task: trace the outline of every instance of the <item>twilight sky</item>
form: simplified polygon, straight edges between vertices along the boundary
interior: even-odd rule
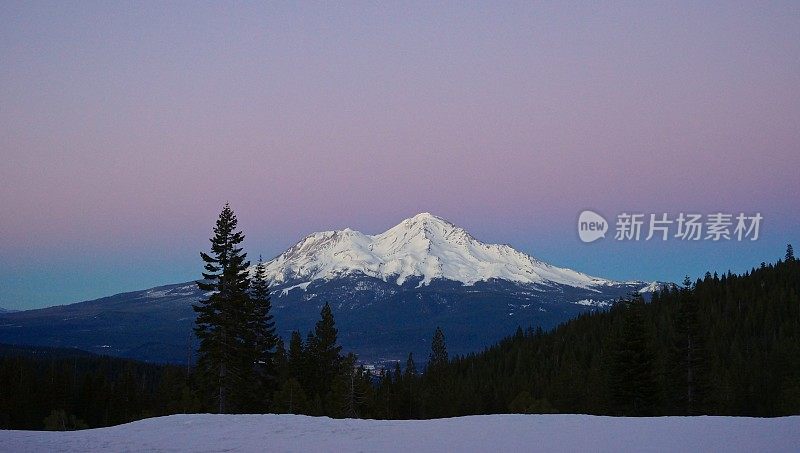
[[[650,6],[616,3],[571,6],[558,2],[347,3],[64,2],[3,1],[0,10],[0,307],[20,309],[67,303],[200,277],[199,251],[206,250],[214,220],[225,200],[237,211],[251,257],[271,258],[310,232],[348,227],[375,234],[422,210],[453,220],[482,241],[507,243],[550,263],[609,278],[675,280],[713,270],[740,272],[782,256],[787,241],[800,245],[800,2],[651,2]],[[761,238],[754,242],[616,242],[610,239],[583,245],[576,233],[577,214],[588,207],[612,218],[619,212],[762,212]]]

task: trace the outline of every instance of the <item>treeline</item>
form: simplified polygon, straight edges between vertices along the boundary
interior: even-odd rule
[[[0,428],[65,430],[114,425],[152,416],[197,412],[236,413],[287,412],[337,416],[359,416],[358,408],[369,396],[371,378],[363,369],[354,367],[355,355],[342,356],[337,340],[337,331],[329,304],[323,305],[320,320],[303,341],[299,332],[294,332],[287,350],[275,331],[264,264],[260,259],[253,273],[240,244],[245,237],[237,228],[237,217],[226,203],[215,224],[210,253],[200,253],[204,263],[203,279],[197,285],[208,296],[193,306],[197,314],[195,332],[200,341],[197,364],[191,369],[166,365],[145,364],[129,360],[80,354],[69,350],[36,350],[8,347],[0,357]]]
[[[186,366],[142,363],[134,360],[100,356],[72,349],[0,345],[0,429],[70,430],[111,426],[150,417],[182,413],[199,413],[218,412],[219,406],[213,390],[197,367],[187,370]],[[367,401],[374,401],[373,377],[361,367],[357,367],[355,354],[343,355],[337,339],[338,333],[330,306],[325,303],[315,327],[303,340],[299,332],[292,332],[288,349],[278,337],[268,363],[255,363],[252,367],[268,370],[262,387],[256,387],[253,382],[242,383],[241,388],[229,395],[228,405],[230,413],[288,413],[342,417],[357,417],[367,415],[363,410]]]
[[[637,293],[606,311],[584,315],[546,333],[539,328],[518,329],[514,335],[483,352],[449,359],[443,331],[433,333],[431,354],[419,367],[410,354],[404,365],[373,374],[356,365],[356,355],[342,355],[331,306],[324,304],[313,332],[293,332],[287,345],[275,333],[265,266],[260,260],[253,273],[240,244],[244,239],[232,210],[226,204],[215,226],[209,254],[201,253],[206,268],[199,286],[207,296],[195,305],[197,316],[195,331],[200,340],[198,363],[193,369],[102,357],[52,357],[44,359],[19,354],[0,358],[0,427],[27,429],[74,429],[118,424],[149,416],[195,412],[238,413],[281,413],[391,419],[429,418],[498,413],[581,413],[631,416],[708,414],[766,416],[800,414],[800,266],[789,245],[784,259],[740,275],[710,275],[655,294],[647,304]]]
[[[330,306],[325,304],[314,329],[305,336],[293,331],[287,345],[277,337],[268,363],[256,363],[252,366],[269,370],[261,388],[253,393],[241,392],[228,403],[240,405],[230,412],[265,412],[389,419],[429,418],[494,413],[583,413],[603,415],[695,415],[699,414],[769,416],[800,414],[800,263],[788,252],[787,259],[740,274],[711,275],[656,294],[648,304],[636,295],[605,312],[584,315],[546,333],[539,329],[522,330],[483,352],[449,359],[444,332],[438,329],[433,335],[431,354],[418,365],[411,354],[403,365],[373,375],[357,365],[355,355],[343,355],[337,340],[338,333]],[[35,354],[5,350],[0,359],[0,429],[75,429],[119,424],[146,417],[176,413],[217,412],[219,407],[213,391],[197,368],[147,364],[121,359],[55,351]]]
[[[387,419],[432,418],[495,413],[580,413],[627,416],[698,415],[778,416],[800,414],[800,265],[789,245],[785,259],[773,264],[763,264],[742,275],[709,273],[693,282],[687,278],[681,287],[667,287],[646,302],[636,293],[607,311],[583,315],[550,332],[521,328],[512,336],[485,351],[452,359],[448,357],[444,332],[437,329],[432,338],[430,355],[418,365],[410,354],[404,365],[373,375],[353,366],[355,356],[342,357],[338,352],[333,316],[326,304],[316,329],[303,341],[299,332],[293,333],[287,350],[280,344],[275,357],[280,385],[270,401],[270,411],[317,415]]]
[[[482,353],[460,357],[421,374],[395,372],[381,381],[371,416],[381,418],[425,418],[512,412],[527,413],[580,413],[630,416],[711,414],[749,416],[780,416],[800,413],[800,265],[789,246],[785,259],[740,275],[707,273],[704,278],[654,295],[648,304],[636,295],[605,312],[584,315],[550,332],[519,329],[515,335]]]
[[[58,349],[1,347],[0,352],[0,429],[34,429],[67,430],[115,425],[153,416],[200,411],[200,405],[189,383],[185,367],[149,364],[128,360]]]
[[[237,228],[238,220],[227,203],[221,212],[214,228],[210,253],[201,253],[205,271],[197,286],[208,296],[193,307],[197,313],[195,332],[200,340],[198,363],[192,377],[203,408],[218,413],[243,413],[284,412],[334,416],[358,417],[363,403],[371,398],[371,378],[362,368],[355,368],[356,356],[343,356],[337,340],[338,333],[330,306],[326,303],[322,308],[319,321],[303,340],[300,332],[293,332],[287,348],[275,332],[265,265],[261,259],[252,271],[241,246],[244,236]]]

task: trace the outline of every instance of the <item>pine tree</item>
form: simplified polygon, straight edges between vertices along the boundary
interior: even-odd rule
[[[420,408],[422,417],[440,417],[447,416],[450,409],[448,402],[448,397],[452,389],[444,375],[445,369],[449,363],[449,359],[446,347],[444,334],[438,326],[431,341],[431,351],[423,379],[429,384],[429,390],[422,397],[422,404]]]
[[[360,407],[365,403],[368,390],[370,383],[366,372],[363,367],[355,368],[356,358],[351,352],[348,356],[342,359],[341,371],[337,375],[331,385],[331,389],[326,398],[327,416],[336,417],[357,418],[360,414]]]
[[[266,277],[266,268],[260,256],[251,280],[250,298],[247,312],[248,320],[247,330],[248,334],[248,341],[252,341],[253,350],[252,357],[248,359],[253,363],[255,384],[253,388],[256,393],[253,398],[258,399],[260,395],[268,395],[273,390],[277,373],[275,361],[275,349],[278,343],[278,338],[275,333],[275,325],[271,311],[271,304],[269,287]]]
[[[413,353],[409,353],[409,355],[407,359],[405,371],[404,370],[405,376],[415,376],[417,373],[416,366],[413,357]]]
[[[634,416],[649,415],[653,411],[657,392],[655,374],[655,357],[646,326],[646,321],[643,316],[644,301],[640,294],[635,294],[630,299],[622,301],[623,321],[621,336],[617,340],[613,358],[610,391],[613,408],[618,415]]]
[[[236,391],[242,380],[244,372],[241,357],[247,354],[243,342],[246,306],[249,299],[247,292],[250,281],[247,270],[249,264],[246,260],[246,254],[239,245],[244,239],[242,232],[237,230],[237,219],[230,206],[226,203],[214,227],[214,235],[211,239],[211,254],[201,253],[201,257],[204,262],[203,280],[196,282],[200,290],[212,294],[192,307],[197,314],[195,332],[200,340],[198,364],[197,368],[201,380],[212,394],[211,398],[215,403],[220,414],[235,408],[236,403],[230,404],[229,399]]]
[[[325,303],[320,313],[321,319],[316,323],[314,333],[314,341],[311,346],[314,350],[319,363],[322,376],[328,380],[338,373],[342,359],[340,355],[342,347],[337,344],[338,330],[335,326],[335,321],[329,304]]]
[[[793,248],[791,244],[787,244],[785,259],[786,262],[790,262],[794,261],[795,257],[794,258]]]
[[[440,327],[437,327],[431,343],[431,352],[427,366],[427,371],[430,372],[435,370],[447,364],[449,360],[445,342],[445,338],[443,332]]]
[[[303,382],[304,372],[305,366],[306,368],[305,347],[300,332],[295,330],[291,333],[286,362],[287,370],[287,377],[296,379],[299,382]]]
[[[314,331],[309,333],[307,337],[305,352],[308,379],[307,386],[309,396],[320,402],[326,399],[333,383],[342,370],[343,358],[340,354],[342,348],[337,343],[338,330],[335,326],[335,321],[329,304],[325,303],[320,312],[320,320],[316,323]],[[315,402],[313,406],[318,410],[320,405]]]
[[[677,385],[682,392],[680,399],[684,404],[681,412],[693,415],[705,413],[707,406],[706,402],[707,394],[707,377],[705,349],[705,339],[700,325],[697,302],[689,287],[682,290],[679,296],[676,332],[676,346],[678,357],[676,370],[681,375]]]

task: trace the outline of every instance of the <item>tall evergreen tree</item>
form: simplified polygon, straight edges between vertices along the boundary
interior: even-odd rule
[[[275,380],[277,374],[275,360],[275,349],[278,344],[278,338],[275,333],[275,325],[271,311],[271,303],[269,287],[266,277],[266,269],[263,261],[260,256],[251,280],[250,296],[247,313],[247,322],[248,340],[253,347],[252,357],[248,358],[253,366],[253,377],[256,383],[252,387],[257,393],[253,399],[258,399],[260,395],[269,395],[275,388]]]
[[[353,353],[349,353],[346,357],[342,357],[341,368],[331,384],[331,388],[326,397],[326,415],[333,417],[340,417],[355,418],[359,417],[361,412],[360,408],[364,405],[372,385],[368,374],[363,367],[355,367],[356,357]]]
[[[417,372],[415,362],[413,358],[413,353],[409,353],[406,364],[405,371],[404,370],[405,376],[415,376]]]
[[[438,326],[431,341],[431,351],[423,379],[430,385],[426,393],[422,397],[420,408],[421,414],[426,417],[438,417],[447,416],[451,407],[448,403],[446,395],[451,389],[448,384],[451,381],[446,377],[444,372],[449,362],[443,331]]]
[[[445,365],[448,363],[449,359],[446,346],[444,334],[440,327],[437,327],[431,343],[431,352],[427,366],[427,371],[432,371]]]
[[[343,359],[340,354],[342,349],[337,342],[338,330],[335,326],[335,322],[330,305],[326,302],[321,310],[320,319],[315,326],[314,332],[309,334],[306,347],[309,360],[310,376],[314,377],[311,386],[311,394],[324,398],[330,389],[334,380],[341,370]]]
[[[230,404],[229,398],[236,393],[245,373],[241,357],[248,354],[243,343],[246,307],[249,297],[247,293],[250,281],[247,269],[250,263],[246,259],[246,255],[240,245],[244,238],[242,232],[237,230],[238,220],[227,202],[214,226],[214,235],[211,239],[211,254],[201,252],[201,257],[204,262],[203,280],[197,282],[199,289],[211,295],[192,306],[197,314],[195,331],[200,341],[197,370],[219,412],[223,414],[236,407],[236,403]]]
[[[707,386],[707,360],[705,354],[705,343],[704,332],[700,325],[697,302],[690,288],[684,288],[679,295],[676,334],[676,344],[678,353],[677,370],[681,375],[677,387],[683,392],[679,399],[684,403],[681,413],[698,414],[706,413]]]
[[[289,378],[293,378],[303,383],[304,372],[306,367],[305,352],[305,347],[300,332],[295,330],[291,333],[286,363],[287,369],[287,374]]]
[[[787,244],[786,252],[785,257],[785,261],[788,262],[794,261],[795,257],[794,256],[793,248],[791,244]]]
[[[647,324],[642,312],[644,308],[644,300],[640,294],[635,294],[629,299],[622,301],[623,319],[621,334],[617,340],[612,363],[610,388],[613,410],[619,415],[635,416],[650,415],[654,409],[657,392],[655,372],[655,355],[650,340],[651,336],[647,330]]]

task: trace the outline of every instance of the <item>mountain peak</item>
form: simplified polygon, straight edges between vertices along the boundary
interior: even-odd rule
[[[457,281],[467,285],[492,279],[534,284],[559,284],[577,287],[590,287],[614,282],[592,277],[569,269],[559,268],[540,261],[507,245],[487,244],[480,242],[463,229],[442,218],[427,212],[422,212],[401,222],[383,233],[370,236],[350,229],[317,233],[308,236],[286,251],[266,264],[268,279],[274,284],[291,284],[300,285],[319,279],[328,280],[347,275],[363,275],[402,285],[411,277],[420,278],[420,285],[426,285],[435,279]]]
[[[434,215],[429,212],[421,212],[412,217],[405,219],[402,223],[442,223],[452,225],[452,223],[438,216]]]
[[[401,241],[406,241],[415,236],[420,236],[428,240],[435,240],[442,241],[452,239],[454,235],[468,236],[465,231],[446,220],[427,212],[423,212],[412,217],[404,220],[397,225],[382,233],[375,236],[378,240],[388,238],[392,238],[393,242]]]
[[[445,232],[457,228],[454,224],[443,218],[432,214],[428,212],[423,212],[406,219],[401,222],[395,227],[390,229],[389,231],[396,229],[394,228],[412,230],[416,228],[430,232],[434,231]]]

